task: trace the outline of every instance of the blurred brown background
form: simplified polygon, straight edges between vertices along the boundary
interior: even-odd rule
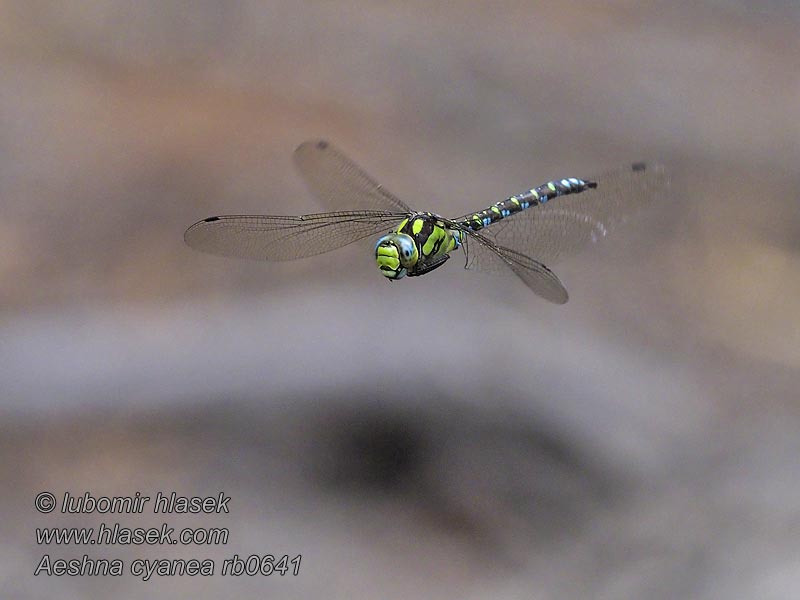
[[[800,596],[800,406],[800,33],[800,9],[790,2],[429,3],[335,2],[56,2],[0,2],[0,347],[2,518],[0,522],[0,590],[3,598],[409,598],[794,598]],[[313,259],[278,265],[240,262],[193,253],[181,241],[186,226],[213,213],[293,214],[320,210],[291,167],[291,150],[311,136],[332,140],[411,206],[455,216],[556,177],[589,175],[643,157],[667,164],[672,172],[671,197],[580,257],[555,266],[572,296],[563,308],[542,302],[516,281],[463,272],[457,259],[430,277],[388,285],[376,271],[368,242]],[[161,525],[154,515],[39,515],[32,500],[43,489],[54,493],[231,495],[231,515],[168,521],[231,529],[227,546],[127,547],[36,546],[35,526]],[[32,577],[43,553],[53,557],[216,558],[254,554],[303,554],[301,576],[292,577]]]

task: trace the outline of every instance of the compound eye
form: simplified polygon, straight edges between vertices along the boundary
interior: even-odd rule
[[[410,259],[414,254],[415,248],[413,240],[405,236],[399,238],[398,242],[398,246],[402,257],[406,259]]]

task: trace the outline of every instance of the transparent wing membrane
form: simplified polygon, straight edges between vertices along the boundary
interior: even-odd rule
[[[597,187],[578,194],[554,198],[545,204],[533,207],[504,219],[481,232],[499,246],[511,248],[549,264],[567,256],[573,255],[590,243],[603,238],[619,224],[635,213],[639,208],[664,198],[667,190],[667,179],[663,167],[638,164],[622,169],[608,172],[603,175],[586,180],[597,182]]]
[[[194,224],[186,231],[184,238],[187,244],[194,249],[222,256],[276,261],[302,258],[321,254],[349,244],[369,236],[386,231],[407,215],[404,213],[363,210],[359,211],[345,211],[295,216],[226,216],[212,217]]]
[[[465,250],[467,254],[467,269],[479,271],[500,273],[507,272],[509,268],[537,295],[551,302],[558,304],[565,304],[568,300],[568,294],[564,286],[555,274],[543,264],[529,257],[519,253],[509,248],[498,246],[481,234],[469,234]]]
[[[294,152],[294,162],[300,174],[312,193],[328,208],[335,211],[360,209],[401,212],[412,212],[408,206],[385,189],[362,169],[331,144],[323,140],[310,140],[300,145]]]

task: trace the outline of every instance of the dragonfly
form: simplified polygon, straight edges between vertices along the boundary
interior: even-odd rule
[[[373,250],[379,271],[390,281],[425,275],[442,266],[456,250],[465,253],[465,269],[514,274],[538,296],[556,304],[566,304],[569,295],[559,278],[546,265],[573,254],[606,235],[640,207],[655,200],[668,187],[664,168],[639,162],[589,179],[571,177],[554,180],[452,220],[431,212],[416,211],[386,189],[336,147],[325,140],[310,140],[300,145],[293,154],[294,164],[311,192],[330,211],[296,216],[242,215],[212,216],[188,227],[183,238],[190,248],[217,255],[271,261],[281,261],[316,256],[382,233]]]

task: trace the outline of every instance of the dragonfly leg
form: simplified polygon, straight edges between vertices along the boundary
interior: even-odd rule
[[[414,271],[415,272],[409,272],[408,275],[410,277],[415,276],[419,276],[430,272],[443,265],[450,257],[449,253],[436,258],[432,262],[420,265],[419,263]]]

